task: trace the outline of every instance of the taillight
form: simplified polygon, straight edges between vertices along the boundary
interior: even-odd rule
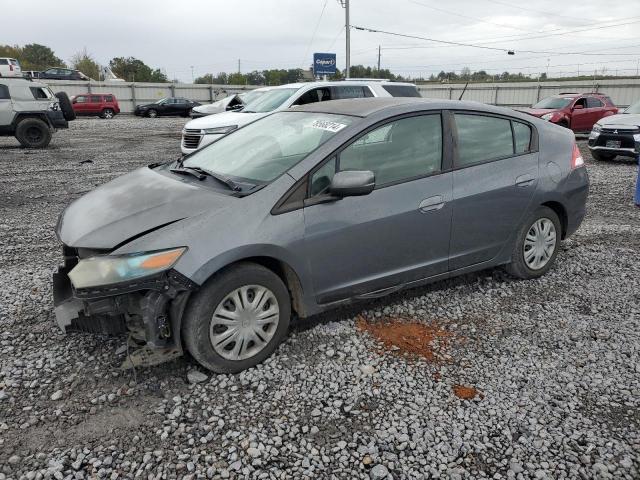
[[[10,63],[9,66],[10,71],[13,71],[14,69],[13,65]]]
[[[578,147],[574,142],[572,154],[571,168],[574,169],[579,167],[584,166],[584,160]]]

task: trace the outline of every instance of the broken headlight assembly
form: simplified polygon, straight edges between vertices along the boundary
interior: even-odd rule
[[[82,259],[78,263],[68,274],[73,285],[76,289],[80,289],[115,284],[146,277],[163,272],[172,268],[185,251],[186,247],[150,252],[145,252],[123,255],[112,255],[98,256]]]

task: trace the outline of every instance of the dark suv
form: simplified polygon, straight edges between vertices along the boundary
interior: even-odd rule
[[[522,108],[518,110],[570,129],[576,132],[589,132],[597,121],[604,117],[618,113],[618,109],[607,95],[596,93],[563,93],[556,96],[546,98],[537,103],[530,108]]]

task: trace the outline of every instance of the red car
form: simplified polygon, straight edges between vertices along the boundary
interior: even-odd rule
[[[77,115],[94,116],[100,116],[101,118],[110,119],[120,112],[119,105],[115,95],[106,93],[95,94],[83,94],[72,97],[72,105],[73,109]]]
[[[618,113],[618,109],[607,95],[596,93],[587,93],[583,94],[573,93],[563,93],[559,95],[546,98],[529,108],[523,108],[518,110],[568,128],[576,132],[589,132],[597,121],[604,117]]]

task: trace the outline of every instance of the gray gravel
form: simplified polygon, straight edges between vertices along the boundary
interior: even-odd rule
[[[111,121],[85,119],[74,122],[70,130],[56,133],[49,151],[21,150],[13,139],[0,138],[0,254],[2,291],[0,295],[0,479],[163,478],[510,478],[525,479],[595,478],[636,479],[640,477],[640,210],[631,205],[635,168],[631,162],[595,163],[581,142],[592,180],[588,217],[579,232],[563,244],[556,267],[541,280],[524,282],[512,280],[499,270],[481,272],[319,317],[293,327],[290,337],[266,363],[238,375],[206,375],[191,359],[183,358],[159,367],[137,370],[137,384],[131,373],[117,369],[124,356],[123,340],[78,334],[64,337],[53,327],[50,276],[61,256],[53,231],[58,214],[66,204],[92,188],[139,166],[177,157],[182,119],[138,119],[121,116]],[[429,362],[386,350],[355,326],[356,315],[372,318],[402,316],[445,329],[451,336],[440,361]],[[471,386],[481,392],[471,400],[461,400],[453,393],[453,385]]]

